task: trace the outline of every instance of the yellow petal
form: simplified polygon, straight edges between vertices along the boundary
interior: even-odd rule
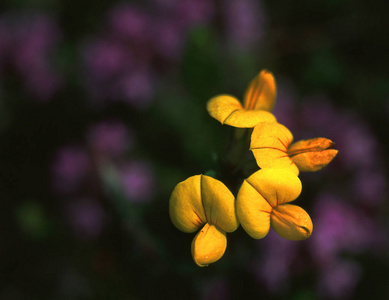
[[[312,235],[313,225],[311,219],[307,212],[299,206],[288,204],[284,204],[278,206],[273,209],[271,216],[271,225],[274,230],[282,237],[291,240],[296,240],[294,241],[303,240],[308,238]]]
[[[220,259],[223,255],[226,249],[227,245],[226,233],[222,230],[213,225],[206,223],[193,240],[191,246],[192,256],[197,265],[201,267],[206,266]]]
[[[338,154],[338,150],[334,149],[335,143],[328,139],[319,137],[307,140],[302,140],[294,143],[288,148],[288,153],[294,163],[296,164],[300,171],[317,171],[321,169],[331,162],[333,158]]]
[[[244,101],[244,107],[249,110],[263,110],[271,112],[274,106],[276,97],[276,85],[275,80],[273,74],[266,70],[262,70],[250,83],[248,88],[245,94]]]
[[[286,169],[294,174],[298,175],[299,171],[297,167],[290,158],[287,152],[288,147],[293,139],[292,133],[284,126],[275,122],[269,123],[259,123],[254,128],[251,137],[250,151],[251,149],[259,167],[263,169],[268,168],[281,168]]]
[[[248,110],[244,109],[239,101],[235,98],[231,96],[227,95],[221,95],[213,98],[208,101],[207,105],[207,109],[210,115],[217,120],[224,124],[240,128],[252,128],[257,124],[261,122],[275,122],[276,118],[270,112],[257,110]]]
[[[256,189],[246,180],[245,180],[239,190],[236,202],[236,207],[238,218],[243,228],[252,238],[256,239],[260,239],[266,236],[270,228],[270,215],[272,208],[270,205]]]
[[[248,178],[246,180],[272,207],[295,200],[300,194],[302,189],[302,185],[300,179],[294,174],[284,169],[261,169],[253,174]]]
[[[180,230],[186,232],[193,232],[195,231],[206,222],[206,218],[201,199],[201,190],[200,186],[201,182],[201,175],[197,175],[189,178],[177,185],[173,191],[169,203],[169,213],[173,224]]]
[[[208,223],[215,225],[220,228],[227,232],[231,232],[236,230],[238,228],[239,224],[236,214],[235,207],[235,197],[225,185],[221,182],[209,176],[201,175],[201,193],[202,201]]]

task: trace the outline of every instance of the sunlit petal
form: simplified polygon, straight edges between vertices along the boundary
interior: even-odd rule
[[[236,230],[238,228],[239,224],[236,214],[235,207],[235,197],[225,185],[221,182],[209,176],[201,175],[201,193],[202,201],[205,212],[206,218],[209,223],[217,226],[227,232],[231,232]]]
[[[283,168],[297,175],[300,173],[297,167],[290,158],[287,152],[288,147],[293,139],[292,133],[284,126],[275,122],[268,123],[264,122],[256,125],[251,136],[251,143],[250,148],[254,156],[259,167],[263,169],[266,168]]]
[[[206,223],[202,229],[198,233],[193,240],[191,246],[192,256],[197,265],[202,267],[210,264],[220,259],[223,255],[226,249],[227,245],[226,233],[222,230],[213,225]]]
[[[282,237],[291,240],[303,240],[308,238],[312,235],[313,225],[311,219],[307,212],[299,206],[288,204],[284,204],[278,206],[273,209],[271,216],[271,225],[274,230]]]
[[[243,128],[252,128],[257,124],[261,122],[275,122],[276,118],[270,112],[257,110],[248,110],[244,109],[239,101],[235,98],[231,96],[227,95],[221,95],[215,97],[208,101],[207,105],[207,109],[210,115],[217,120],[223,124],[229,125],[234,127]]]
[[[271,112],[274,106],[276,97],[276,85],[275,80],[273,74],[266,70],[262,70],[250,83],[244,97],[244,108],[251,110],[263,110]]]
[[[180,230],[186,232],[193,232],[200,228],[206,222],[206,218],[201,198],[201,175],[197,175],[189,178],[177,185],[173,191],[169,203],[169,209],[170,217],[174,225]]]
[[[300,195],[302,189],[302,185],[300,179],[294,174],[284,169],[261,169],[253,174],[245,180],[273,207],[285,203],[293,201]]]

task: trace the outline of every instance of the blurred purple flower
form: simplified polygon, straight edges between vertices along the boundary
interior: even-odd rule
[[[318,264],[324,266],[329,263],[336,261],[338,254],[344,251],[359,254],[372,248],[380,242],[382,238],[381,232],[374,221],[354,206],[348,204],[342,199],[336,196],[329,194],[323,194],[315,201],[314,220],[315,232],[309,240],[312,254]]]
[[[254,264],[255,267],[254,272],[258,280],[264,283],[268,290],[274,293],[280,293],[288,287],[290,273],[292,264],[296,257],[297,256],[298,246],[296,242],[282,238],[271,230],[264,240],[261,240],[261,248],[263,248],[264,246],[262,258]]]
[[[98,202],[93,199],[86,199],[78,199],[72,202],[67,203],[66,217],[70,225],[77,236],[83,239],[87,240],[94,239],[100,236],[107,222],[107,217],[105,212]]]
[[[361,276],[361,270],[359,265],[350,261],[338,260],[326,266],[322,271],[319,280],[319,289],[320,295],[334,299],[352,299],[355,288]]]
[[[353,189],[357,199],[362,205],[367,206],[377,206],[383,203],[385,199],[387,190],[387,184],[386,177],[382,170],[371,170],[363,169],[356,174],[356,177],[353,183],[354,184]]]
[[[226,32],[229,45],[235,49],[243,51],[248,51],[257,45],[264,38],[265,28],[267,21],[260,1],[246,0],[237,1],[233,0],[225,0],[224,8],[226,27]]]
[[[122,186],[124,194],[130,201],[137,203],[142,203],[150,201],[155,192],[156,185],[155,184],[155,177],[154,172],[152,168],[148,163],[141,161],[133,161],[125,164],[119,171]]]
[[[60,37],[59,29],[55,21],[48,16],[43,14],[21,13],[9,13],[1,15],[0,26],[0,32],[6,34],[0,40],[0,57],[4,61],[0,61],[0,63],[6,63],[15,68],[21,77],[25,86],[27,92],[40,101],[49,101],[53,96],[61,87],[62,81],[58,73],[54,68],[49,59],[52,52],[59,41]]]
[[[117,88],[116,90],[118,94],[117,97],[123,101],[126,102],[139,109],[144,109],[148,107],[151,103],[152,98],[154,94],[155,79],[150,69],[143,68],[123,75],[117,83]]]
[[[152,19],[150,15],[145,11],[133,5],[129,4],[119,4],[112,9],[109,13],[108,21],[109,25],[109,30],[120,39],[127,40],[137,43],[138,42],[143,42],[149,39],[149,32]]]
[[[52,164],[52,172],[53,186],[56,191],[60,193],[70,193],[74,192],[81,183],[83,179],[86,175],[90,167],[90,161],[87,153],[81,147],[75,146],[65,146],[60,149],[57,153]]]
[[[93,76],[97,83],[112,79],[119,74],[122,70],[133,66],[132,58],[130,50],[126,51],[122,44],[115,41],[112,41],[107,39],[99,38],[88,43],[83,49],[83,58],[88,72],[87,76]]]
[[[102,155],[112,157],[118,157],[124,155],[128,151],[133,148],[134,144],[134,136],[132,132],[123,124],[117,121],[103,121],[90,127],[87,132],[87,138],[89,146],[91,147],[93,152],[96,152]]]

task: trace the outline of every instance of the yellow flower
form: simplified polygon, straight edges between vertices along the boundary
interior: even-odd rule
[[[254,128],[251,137],[251,142],[250,149],[253,153],[259,167],[263,169],[266,168],[279,168],[286,169],[294,174],[299,175],[299,171],[316,171],[326,166],[337,154],[339,150],[333,149],[335,144],[330,140],[325,138],[315,138],[307,140],[302,140],[292,144],[293,136],[291,132],[284,126],[276,122],[266,123],[258,123]]]
[[[219,95],[209,100],[207,104],[207,110],[212,117],[224,124],[240,128],[251,128],[261,122],[272,122],[277,120],[270,112],[272,111],[275,101],[276,95],[276,86],[273,74],[263,69],[250,83],[244,97],[244,107],[236,97],[228,95]]]
[[[295,175],[284,169],[260,169],[244,181],[238,193],[236,201],[236,210],[239,221],[246,232],[252,237],[256,239],[260,239],[266,236],[271,226],[280,236],[287,239],[294,240],[303,240],[307,238],[311,235],[313,228],[312,222],[307,212],[297,205],[286,204],[296,199],[300,195],[302,188],[300,179]]]
[[[235,198],[228,188],[221,182],[211,177],[203,175],[197,175],[191,177],[180,183],[174,189],[170,198],[169,207],[170,217],[175,227],[184,232],[190,233],[202,228],[193,240],[191,248],[192,252],[192,256],[197,265],[202,266],[206,266],[220,259],[223,255],[227,247],[226,232],[234,232],[239,225],[235,209]]]

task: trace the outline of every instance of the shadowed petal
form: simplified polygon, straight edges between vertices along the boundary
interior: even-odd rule
[[[284,126],[275,122],[268,123],[264,122],[256,125],[251,136],[251,143],[250,147],[259,167],[263,169],[268,168],[279,168],[286,169],[294,174],[298,175],[299,171],[297,167],[290,158],[287,152],[288,147],[293,139],[292,133]]]
[[[209,176],[201,175],[201,193],[202,201],[205,212],[206,218],[209,223],[217,226],[227,232],[231,232],[236,230],[239,225],[235,210],[235,197],[225,185],[221,182]]]
[[[306,211],[300,207],[295,205],[288,204],[284,204],[278,206],[273,209],[271,216],[271,225],[274,230],[282,237],[291,240],[297,241],[306,239],[310,237],[313,229],[313,225],[310,217]]]
[[[206,223],[206,218],[201,199],[201,175],[197,175],[189,178],[177,185],[173,191],[169,203],[169,211],[170,217],[174,225],[180,230],[188,233],[196,231],[202,224]]]
[[[210,115],[217,120],[224,124],[240,128],[252,128],[257,124],[261,122],[275,122],[276,118],[270,112],[258,110],[248,110],[244,109],[239,101],[235,98],[231,96],[227,95],[221,95],[213,98],[208,101],[207,105],[207,109]]]
[[[192,256],[197,265],[201,267],[206,266],[220,259],[223,255],[226,249],[227,245],[226,233],[222,230],[213,225],[206,223],[193,240],[191,246]]]
[[[274,106],[276,97],[276,87],[275,80],[272,73],[271,73],[266,70],[262,70],[250,83],[248,88],[245,94],[244,101],[244,107],[249,110],[263,110],[271,112]]]

